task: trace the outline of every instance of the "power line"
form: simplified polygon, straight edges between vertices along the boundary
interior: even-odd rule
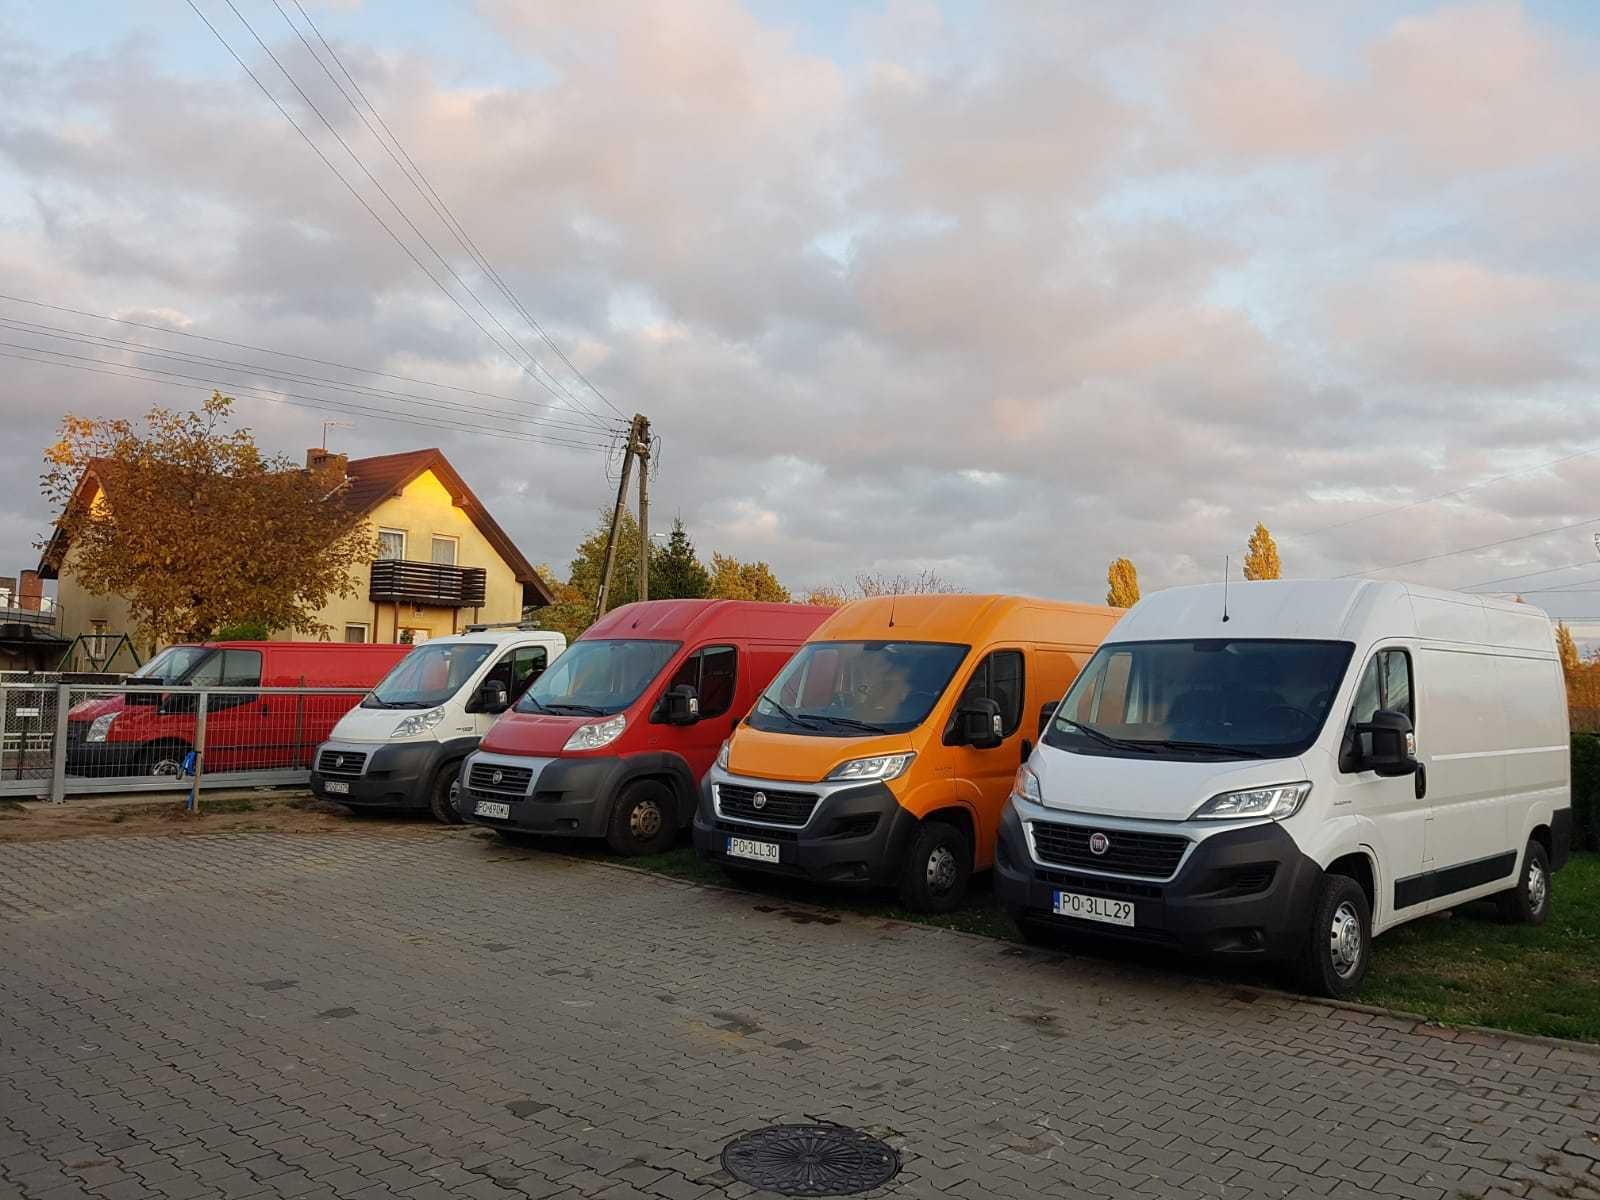
[[[1464,591],[1487,587],[1493,584],[1530,578],[1576,568],[1600,566],[1600,562],[1590,560],[1546,569],[1531,571],[1514,575],[1510,575],[1458,586],[1455,590]]]
[[[1406,566],[1410,566],[1490,549],[1555,533],[1600,523],[1600,517],[1597,517],[1503,539],[1479,545],[1389,564],[1345,573],[1336,578],[1351,578]]]
[[[626,414],[573,362],[516,295],[483,253],[420,168],[299,0],[293,0],[297,11],[355,92],[377,120],[388,140],[379,134],[362,110],[320,58],[277,0],[272,0],[275,6],[340,93],[413,186],[473,260],[519,314],[576,377],[620,418],[626,419]]]
[[[208,19],[193,0],[185,0],[225,49],[325,165],[404,253],[455,306],[509,359],[554,396],[561,396],[548,382],[530,369],[528,365],[505,347],[495,336],[461,301],[448,287],[432,273],[416,254],[383,219],[366,199],[337,168],[305,130],[296,122],[283,105]],[[603,421],[584,406],[578,410],[604,429]],[[235,8],[235,13],[265,50],[265,45]],[[312,105],[313,110],[321,117],[321,112]],[[231,0],[225,0],[232,9]],[[268,55],[277,61],[268,49]]]

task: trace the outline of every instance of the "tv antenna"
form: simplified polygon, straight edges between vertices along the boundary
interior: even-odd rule
[[[327,436],[330,428],[352,429],[356,427],[353,422],[341,420],[325,420],[321,423],[322,427],[321,449],[327,450]]]

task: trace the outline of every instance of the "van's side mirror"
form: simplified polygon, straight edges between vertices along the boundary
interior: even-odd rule
[[[687,726],[696,723],[700,718],[700,701],[696,690],[692,685],[682,684],[671,689],[663,696],[662,711],[667,724],[681,726]]]
[[[160,693],[150,692],[132,692],[124,695],[123,699],[126,706],[131,707],[160,707],[163,698]],[[148,682],[153,685],[159,684],[164,681],[157,679],[153,679]]]
[[[470,711],[494,714],[503,713],[509,706],[509,697],[508,690],[504,682],[499,680],[487,680],[479,686],[469,707]]]
[[[1403,713],[1392,710],[1377,710],[1369,722],[1356,724],[1356,733],[1369,735],[1371,740],[1370,750],[1362,756],[1361,766],[1381,776],[1401,776],[1414,774],[1419,766],[1415,752],[1415,738],[1410,719]]]
[[[957,711],[951,744],[971,746],[976,749],[989,749],[1000,745],[1003,740],[1003,719],[998,702],[988,698],[978,698],[966,702]]]
[[[1056,709],[1060,703],[1060,699],[1042,704],[1039,715],[1038,736],[1042,739],[1051,721]]]

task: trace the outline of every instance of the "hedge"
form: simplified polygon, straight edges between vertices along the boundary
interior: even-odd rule
[[[1589,733],[1574,733],[1571,739],[1571,789],[1574,812],[1574,847],[1594,851],[1600,851],[1600,735]]]

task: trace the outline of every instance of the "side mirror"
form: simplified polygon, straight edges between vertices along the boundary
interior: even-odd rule
[[[162,694],[153,692],[132,692],[124,695],[123,699],[126,706],[131,707],[160,707],[162,700]],[[151,680],[150,684],[160,684],[162,680]]]
[[[976,749],[989,749],[1000,745],[1002,741],[1003,719],[998,703],[990,698],[980,698],[966,702],[957,711],[952,744],[970,746]]]
[[[1042,739],[1060,703],[1060,699],[1053,701],[1047,702],[1041,706],[1038,725],[1038,736]]]
[[[504,712],[509,706],[509,697],[506,685],[501,680],[488,680],[479,686],[470,708],[474,711],[494,714]]]
[[[700,701],[696,690],[692,685],[682,684],[671,689],[663,696],[663,713],[666,723],[671,725],[684,726],[695,724],[700,718]]]
[[[1369,722],[1356,724],[1357,734],[1368,734],[1371,739],[1371,748],[1362,758],[1361,766],[1381,776],[1401,776],[1414,774],[1418,768],[1415,750],[1415,738],[1410,719],[1403,713],[1391,710],[1377,710]]]

